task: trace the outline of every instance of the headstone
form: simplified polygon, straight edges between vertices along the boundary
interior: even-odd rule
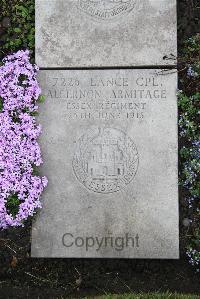
[[[177,75],[175,70],[129,69],[104,70],[41,70],[39,78],[43,92],[46,96],[46,102],[41,105],[39,120],[43,127],[43,133],[40,140],[44,161],[41,173],[48,176],[49,184],[43,195],[43,208],[37,216],[32,230],[32,257],[81,257],[120,258],[168,258],[173,259],[179,257],[178,231],[177,138],[177,101],[176,97]],[[80,16],[73,18],[80,21],[85,14],[89,19],[89,12],[79,11]],[[65,9],[64,1],[59,1],[63,4],[57,8],[66,11],[67,17],[72,8]],[[53,7],[58,1],[50,1],[50,13]],[[129,13],[124,13],[127,19],[134,10],[134,6]],[[157,1],[145,1],[146,5],[151,2],[156,6]],[[53,58],[54,64],[58,62],[53,54]],[[47,25],[51,19],[47,18]],[[60,16],[63,21],[65,16]],[[48,57],[45,53],[43,57]]]
[[[74,68],[83,67],[110,67],[170,65],[176,65],[177,46],[176,39],[177,30],[176,21],[176,0],[36,0],[36,61],[39,66],[45,68],[70,67]]]

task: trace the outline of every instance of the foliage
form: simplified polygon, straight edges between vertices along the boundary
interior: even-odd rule
[[[6,207],[8,213],[13,214],[11,215],[15,217],[19,211],[19,207],[20,203],[18,196],[18,195],[16,192],[15,194],[11,194],[10,197],[9,195],[6,201],[5,207]]]
[[[199,10],[200,9],[199,4],[199,0],[178,0],[177,2],[178,22],[178,29],[179,37],[178,42],[182,49],[182,47],[183,41],[188,37],[194,35],[199,32],[200,25]]]
[[[196,267],[197,271],[200,272],[200,225],[199,227],[200,219],[200,179],[199,181],[200,173],[200,130],[199,126],[200,96],[200,35],[197,35],[192,38],[189,38],[186,42],[182,52],[182,61],[183,61],[181,69],[183,70],[180,81],[182,90],[179,93],[179,103],[178,101],[179,109],[179,132],[181,149],[180,147],[180,160],[181,164],[180,173],[180,183],[184,190],[185,198],[188,205],[188,209],[192,211],[190,218],[190,237],[188,241],[187,255],[191,264]]]
[[[33,114],[38,111],[37,101],[41,92],[38,83],[36,79],[37,67],[29,63],[29,51],[19,51],[16,53],[6,57],[3,61],[4,65],[0,67],[0,95],[1,101],[0,124],[0,228],[6,229],[10,226],[18,226],[23,225],[23,221],[33,214],[36,209],[41,207],[40,195],[47,183],[47,179],[44,177],[41,178],[35,174],[35,167],[39,166],[42,162],[40,150],[37,139],[41,131],[40,125],[37,125],[36,120]]]
[[[35,40],[35,28],[34,24],[35,10],[35,4],[34,0],[1,0],[1,10],[2,10],[0,18],[2,18],[2,24],[6,18],[8,23],[5,26],[2,39],[1,56],[5,56],[8,52],[9,53],[16,51],[20,49],[29,49],[31,55],[33,56],[34,52]]]

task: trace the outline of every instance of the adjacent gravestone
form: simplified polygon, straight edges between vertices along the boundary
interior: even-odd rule
[[[151,258],[179,258],[178,230],[177,144],[177,113],[176,90],[177,75],[175,71],[120,69],[118,70],[44,70],[40,72],[39,78],[43,92],[46,96],[46,102],[41,105],[39,120],[43,127],[43,133],[40,141],[44,159],[42,171],[49,179],[49,184],[43,196],[43,208],[37,216],[32,233],[32,257],[80,257]]]
[[[68,0],[36,0],[36,61],[39,66],[44,68],[55,67],[105,67],[136,66],[175,65],[177,52],[176,37],[176,0]]]

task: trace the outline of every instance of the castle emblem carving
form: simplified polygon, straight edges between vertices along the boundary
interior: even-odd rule
[[[77,148],[72,163],[75,174],[77,178],[87,189],[100,193],[112,193],[120,190],[130,183],[136,174],[138,166],[139,160],[137,149],[132,139],[126,135],[123,131],[115,128],[97,128],[88,131],[77,141]]]
[[[89,15],[96,18],[96,19],[103,20],[111,20],[128,13],[134,8],[136,0],[78,0],[78,7],[83,11]]]

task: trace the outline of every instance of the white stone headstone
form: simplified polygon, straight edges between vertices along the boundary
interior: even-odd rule
[[[39,212],[33,225],[32,238],[32,257],[61,257],[168,258],[173,259],[179,257],[178,226],[177,141],[177,100],[176,96],[177,82],[177,76],[176,71],[122,69],[120,70],[44,70],[40,72],[39,78],[43,92],[46,96],[46,102],[41,105],[39,120],[43,127],[43,133],[40,140],[44,163],[41,173],[48,176],[49,184],[42,197],[43,209]],[[157,9],[157,1],[145,1],[151,3]],[[80,16],[85,12],[80,11]]]

